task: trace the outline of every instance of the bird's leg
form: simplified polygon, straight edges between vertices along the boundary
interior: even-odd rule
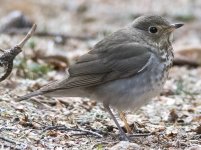
[[[129,141],[129,139],[119,124],[112,112],[109,106],[108,105],[104,105],[105,108],[108,112],[115,123],[117,127],[119,130],[120,134],[124,141]]]
[[[124,112],[122,111],[120,111],[119,114],[120,118],[124,123],[124,127],[125,127],[128,134],[131,134],[132,133],[132,129],[130,127],[128,123]]]

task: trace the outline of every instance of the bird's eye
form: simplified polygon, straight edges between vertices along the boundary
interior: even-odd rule
[[[149,32],[152,33],[157,33],[158,29],[155,27],[149,27]]]

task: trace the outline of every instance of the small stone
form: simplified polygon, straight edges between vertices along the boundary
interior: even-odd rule
[[[201,146],[196,145],[198,146],[193,146],[186,149],[187,150],[201,150]]]
[[[110,148],[110,150],[139,150],[144,149],[142,148],[138,145],[134,143],[131,143],[127,141],[122,141]]]

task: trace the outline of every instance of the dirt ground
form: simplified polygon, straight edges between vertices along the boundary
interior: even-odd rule
[[[88,51],[100,40],[105,36],[124,26],[133,21],[138,16],[145,14],[156,14],[164,16],[172,22],[184,22],[186,26],[175,32],[173,47],[176,53],[181,53],[187,55],[190,60],[195,60],[201,63],[201,1],[179,0],[162,1],[158,0],[143,0],[139,1],[125,0],[126,1],[118,0],[59,0],[55,2],[48,0],[39,1],[29,0],[20,0],[16,1],[8,0],[0,0],[0,18],[4,18],[9,13],[16,10],[20,11],[31,20],[38,25],[37,32],[57,34],[59,36],[33,36],[25,46],[22,53],[14,60],[14,69],[8,79],[0,83],[0,149],[57,149],[88,150],[92,149],[96,150],[139,149],[159,149],[176,150],[180,149],[193,150],[197,150],[201,149],[201,67],[197,66],[188,66],[184,65],[172,67],[169,78],[165,85],[163,93],[159,97],[155,98],[147,105],[143,107],[136,112],[129,111],[125,113],[131,128],[134,129],[134,124],[137,125],[138,131],[132,142],[120,142],[117,128],[101,104],[95,101],[84,98],[52,98],[39,96],[26,101],[18,102],[13,99],[19,96],[35,90],[52,81],[60,79],[66,74],[67,67],[72,63],[81,55]],[[10,35],[1,33],[0,38],[0,49],[6,49],[12,47],[22,39],[24,35]],[[124,130],[124,125],[118,116],[118,111],[113,109]],[[3,27],[3,19],[0,22],[0,31]],[[138,136],[143,133],[149,133],[149,136]],[[68,36],[63,38],[58,34]]]

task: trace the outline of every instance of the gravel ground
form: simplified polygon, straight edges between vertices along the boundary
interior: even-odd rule
[[[91,149],[104,150],[111,149],[115,150],[120,149],[166,149],[170,150],[185,149],[197,150],[201,149],[201,67],[174,66],[171,70],[169,78],[164,88],[164,92],[159,97],[155,98],[147,105],[143,107],[137,112],[125,112],[130,127],[133,129],[136,124],[139,131],[135,134],[150,133],[150,136],[137,136],[130,142],[120,142],[117,128],[109,116],[104,110],[103,106],[95,101],[84,98],[58,98],[38,97],[25,101],[17,102],[13,99],[16,97],[37,89],[51,81],[60,79],[65,75],[65,71],[69,64],[77,58],[91,49],[95,43],[101,39],[106,35],[129,23],[136,17],[142,14],[155,13],[165,16],[173,21],[185,22],[185,26],[180,30],[175,33],[175,39],[174,46],[175,52],[181,51],[188,46],[193,49],[189,59],[194,57],[192,55],[201,56],[201,50],[195,51],[194,48],[200,49],[201,21],[201,1],[179,0],[162,2],[158,0],[151,1],[149,0],[133,1],[129,0],[123,1],[102,0],[88,1],[80,0],[71,1],[59,0],[53,3],[49,0],[39,1],[30,0],[24,1],[13,1],[11,6],[9,0],[1,0],[0,17],[5,17],[10,11],[19,10],[33,21],[38,24],[37,31],[51,33],[64,34],[73,38],[66,38],[45,36],[34,36],[25,46],[22,53],[15,59],[13,72],[8,79],[0,83],[0,145],[2,149]],[[0,48],[5,49],[11,47],[20,41],[23,37],[22,35],[13,35],[1,34],[0,39]],[[87,38],[81,40],[73,37],[80,36]],[[122,121],[118,119],[124,129],[125,129]],[[118,111],[114,109],[118,118]],[[200,57],[196,58],[199,62]]]

